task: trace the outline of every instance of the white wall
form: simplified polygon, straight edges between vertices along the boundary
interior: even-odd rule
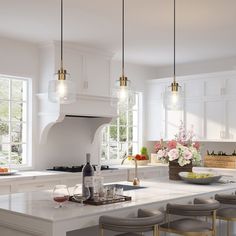
[[[228,58],[223,58],[219,59],[195,62],[191,62],[186,64],[177,64],[176,67],[176,72],[177,76],[191,75],[207,73],[216,72],[227,71],[236,70],[236,57],[232,57]],[[169,66],[160,67],[156,68],[156,77],[155,79],[161,78],[165,78],[173,76],[173,65]]]
[[[32,111],[32,117],[29,121],[32,126],[32,136],[37,138],[37,101],[35,95],[38,90],[39,66],[39,51],[37,45],[29,43],[14,40],[6,38],[0,38],[0,74],[3,74],[13,76],[25,77],[30,79],[32,88],[32,105],[31,103]],[[37,152],[37,148],[36,144],[37,140],[34,138],[30,137],[28,142],[32,142],[33,151],[32,149],[32,155],[35,156]]]

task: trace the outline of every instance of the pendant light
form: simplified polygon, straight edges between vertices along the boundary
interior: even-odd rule
[[[170,110],[181,110],[183,107],[183,92],[181,87],[176,81],[176,1],[174,0],[174,56],[173,81],[170,86],[167,87],[164,94],[164,105],[165,109]]]
[[[56,79],[52,80],[49,81],[48,92],[48,99],[52,102],[56,102],[62,104],[69,104],[75,102],[76,98],[75,87],[71,79],[70,80],[70,76],[64,68],[63,61],[63,0],[61,0],[61,32],[60,53],[60,68],[56,74],[55,73]]]
[[[115,89],[113,89],[112,94],[112,96],[118,99],[118,107],[123,108],[132,108],[135,104],[135,93],[132,89],[131,87],[131,83],[125,75],[125,28],[125,4],[124,0],[122,0],[122,41],[122,51],[121,76],[116,82]]]

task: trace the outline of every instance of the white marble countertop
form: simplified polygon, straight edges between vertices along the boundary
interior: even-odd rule
[[[80,206],[80,204],[70,202],[66,203],[66,207],[60,208],[58,209],[54,208],[55,204],[52,200],[52,195],[51,191],[44,191],[12,194],[0,196],[0,211],[7,211],[18,215],[22,215],[51,222],[66,221],[75,218],[91,217],[97,215],[107,214],[124,209],[129,209],[148,206],[148,205],[158,203],[159,205],[163,203],[163,208],[167,202],[171,202],[186,198],[192,198],[206,194],[211,194],[213,195],[218,192],[231,191],[236,191],[236,183],[221,184],[223,183],[217,183],[210,185],[193,185],[185,183],[181,181],[171,181],[163,179],[158,180],[142,181],[141,185],[147,187],[147,188],[137,190],[125,191],[124,194],[132,197],[132,201],[101,206]],[[131,184],[126,182],[121,182],[124,184]]]
[[[15,181],[32,180],[38,179],[38,180],[42,179],[66,177],[72,177],[81,176],[81,172],[74,173],[70,172],[51,171],[45,170],[43,171],[20,171],[13,175],[8,175],[0,176],[0,184],[2,183]],[[116,169],[106,170],[102,171],[102,175],[104,175],[116,172],[121,172],[134,169],[134,166],[130,165],[117,165],[113,166],[109,166]],[[155,166],[149,165],[147,166],[140,166],[137,168],[142,169],[151,168],[156,169],[164,167],[162,166],[164,165],[159,166]]]
[[[70,178],[81,176],[81,172],[75,173],[68,172],[52,171],[38,171],[34,170],[36,171],[20,171],[17,173],[13,175],[0,176],[0,185],[2,184],[11,183],[16,181],[33,180],[55,179],[56,179],[65,177]],[[202,171],[207,172],[211,171],[216,172],[220,174],[227,175],[231,175],[235,177],[236,179],[236,169],[213,168],[199,167],[194,167],[194,171]],[[116,168],[118,169],[114,169],[102,171],[102,175],[107,175],[120,172],[123,172],[127,170],[133,170],[135,166],[131,165],[115,165],[109,167]],[[139,170],[146,169],[166,169],[166,171],[168,171],[168,165],[162,164],[150,164],[147,166],[139,166],[138,168]],[[168,174],[167,172],[165,173]]]

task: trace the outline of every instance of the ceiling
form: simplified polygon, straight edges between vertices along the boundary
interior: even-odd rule
[[[176,22],[177,26],[176,52],[177,63],[182,63],[222,58],[236,56],[236,0],[176,0]],[[173,0],[126,0],[126,59],[130,62],[150,65],[161,66],[172,64],[173,60]],[[64,0],[64,40],[70,42],[77,43],[87,46],[109,51],[114,53],[116,58],[120,58],[121,44],[121,0]],[[38,43],[60,39],[60,0],[0,0],[0,36],[13,38]]]

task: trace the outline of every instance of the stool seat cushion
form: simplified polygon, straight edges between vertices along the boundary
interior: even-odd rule
[[[162,228],[169,229],[171,230],[183,232],[203,232],[211,230],[211,224],[207,222],[202,221],[197,219],[185,218],[177,220],[175,220],[168,223],[170,224],[166,223],[159,226]]]
[[[229,208],[222,208],[218,210],[217,211],[217,216],[225,218],[235,218],[236,220],[236,206],[235,208],[231,207],[227,207]]]

